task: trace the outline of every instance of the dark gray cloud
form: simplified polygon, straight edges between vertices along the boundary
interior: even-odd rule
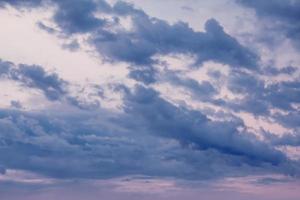
[[[156,76],[155,78],[157,71],[153,68],[155,67],[149,66],[133,66],[131,67],[130,68],[129,77],[137,81],[141,82],[145,84],[149,84],[157,82],[156,81]]]
[[[75,51],[80,49],[80,45],[77,40],[74,40],[68,43],[63,44],[62,47],[65,49],[67,49],[71,51]]]
[[[250,133],[239,133],[238,127],[243,127],[242,121],[213,121],[209,119],[205,115],[200,112],[179,108],[159,97],[158,93],[153,90],[138,86],[133,93],[126,94],[127,96],[125,100],[125,111],[135,117],[140,125],[141,124],[148,131],[163,137],[176,139],[183,144],[193,146],[200,149],[215,149],[223,153],[242,156],[249,158],[253,161],[261,162],[269,162],[273,164],[277,164],[286,159],[282,154],[271,149],[265,144],[257,140]]]
[[[33,7],[40,6],[42,2],[46,2],[43,0],[0,0],[0,6],[6,6],[4,5],[9,4],[13,6],[22,7]]]
[[[257,14],[264,16],[276,17],[277,18],[286,20],[292,22],[297,22],[299,19],[300,15],[299,13],[300,5],[298,1],[288,0],[284,1],[278,0],[263,1],[255,0],[237,0],[237,2],[249,7],[256,9]]]
[[[195,64],[201,64],[206,61],[213,61],[229,65],[235,68],[243,67],[250,69],[258,68],[257,63],[260,57],[247,48],[243,46],[234,38],[225,32],[220,24],[214,19],[208,20],[205,25],[205,32],[198,32],[192,29],[187,23],[181,22],[170,24],[166,21],[151,17],[141,10],[136,8],[131,4],[119,1],[112,6],[104,1],[81,0],[77,1],[66,0],[62,1],[54,0],[44,1],[40,1],[28,1],[27,6],[34,5],[40,5],[52,3],[56,8],[53,18],[54,21],[66,36],[74,34],[90,33],[90,44],[95,47],[98,52],[108,60],[115,62],[123,61],[136,66],[142,66],[143,69],[133,69],[129,76],[137,80],[149,83],[154,81],[156,77],[151,77],[152,65],[159,62],[159,59],[153,57],[158,56],[172,54],[185,54],[194,55],[196,59]],[[124,17],[129,17],[132,22],[132,29],[128,30],[120,23],[120,19]],[[1,0],[11,5],[21,6],[23,1],[7,1]],[[45,26],[41,21],[38,25],[49,32],[53,32],[53,28]],[[95,16],[96,12],[110,15],[113,19]],[[149,65],[150,69],[144,69]]]
[[[213,19],[207,21],[205,27],[206,32],[196,32],[185,23],[181,22],[171,25],[164,21],[150,17],[143,13],[133,15],[133,30],[114,33],[102,30],[97,32],[92,38],[92,42],[100,53],[105,56],[114,61],[124,61],[138,65],[150,65],[159,61],[152,57],[156,55],[177,54],[192,54],[196,56],[196,63],[199,64],[210,60],[226,64],[235,67],[244,67],[252,69],[257,67],[258,56],[246,48],[240,45],[237,40],[225,33],[217,21]]]
[[[138,174],[143,175],[176,177],[186,179],[199,179],[218,178],[223,176],[252,174],[258,172],[275,172],[293,175],[298,170],[284,155],[267,144],[259,141],[248,132],[238,133],[237,127],[243,125],[239,121],[212,121],[200,112],[177,107],[161,98],[156,91],[138,85],[134,90],[127,90],[124,97],[124,113],[116,113],[103,110],[95,112],[88,112],[77,110],[68,113],[51,111],[45,111],[38,113],[24,112],[1,109],[0,114],[0,165],[6,168],[23,169],[59,178],[104,178]]]
[[[281,81],[283,82],[276,83],[269,86],[266,91],[267,99],[267,101],[271,102],[273,106],[287,111],[292,111],[296,109],[291,105],[295,104],[300,103],[300,82],[298,81]]]
[[[164,79],[172,85],[174,86],[181,87],[190,92],[191,96],[196,99],[200,100],[204,102],[206,101],[210,101],[214,99],[214,96],[218,94],[218,89],[213,86],[209,81],[205,81],[199,82],[196,80],[190,78],[182,77],[181,77],[179,72],[175,72],[169,71],[170,72],[166,72]]]
[[[54,20],[60,28],[61,27],[67,34],[78,33],[83,33],[87,32],[92,31],[105,25],[106,21],[105,19],[98,18],[94,16],[95,12],[98,11],[98,7],[100,6],[101,10],[105,9],[105,8],[109,9],[109,5],[102,1],[97,1],[99,2],[88,0],[79,0],[75,1],[71,0],[62,0],[64,1],[57,0],[53,0],[56,4],[58,8],[53,17]]]
[[[297,171],[283,153],[278,151],[267,143],[257,140],[254,135],[244,130],[242,121],[236,118],[220,121],[214,121],[198,111],[176,106],[162,98],[156,90],[138,85],[132,90],[121,84],[115,91],[123,91],[124,113],[116,113],[99,109],[82,107],[86,111],[78,110],[57,113],[50,111],[35,113],[1,109],[0,114],[0,141],[1,160],[0,165],[6,168],[23,169],[45,174],[49,176],[61,178],[104,178],[135,174],[178,177],[186,179],[218,178],[223,176],[249,174],[252,170],[293,174]],[[33,67],[21,65],[17,66],[8,62],[1,62],[1,76],[7,76],[28,86],[44,89],[48,85],[53,85],[53,77],[47,78],[47,74]],[[203,86],[189,81],[178,81],[185,86],[198,89]],[[75,98],[68,101],[81,108],[80,102]],[[215,165],[221,165],[225,168],[221,170],[214,169]]]
[[[54,73],[50,74],[46,72],[45,71],[42,67],[34,65],[32,66],[22,64],[18,66],[20,67],[19,68],[17,72],[13,74],[13,79],[20,81],[25,85],[28,87],[37,88],[44,92],[46,96],[49,100],[56,100],[60,98],[65,92],[63,86],[65,84],[63,80],[59,78],[57,74]]]
[[[233,101],[229,101],[223,100],[216,101],[216,105],[225,106],[236,111],[244,111],[258,115],[269,115],[271,109],[275,108],[290,112],[296,110],[292,105],[300,102],[299,81],[289,81],[269,82],[269,83],[264,80],[256,73],[243,72],[238,70],[233,70],[226,80],[229,90],[235,94],[242,95]],[[289,73],[293,73],[289,71],[291,70],[285,71],[288,68],[284,68],[281,70],[277,69],[271,73],[275,75]],[[267,74],[268,72],[264,72]]]
[[[300,138],[299,129],[295,129],[295,131],[288,133],[287,133],[280,135],[275,134],[268,131],[265,131],[264,130],[263,135],[273,146],[277,146],[286,147],[288,146],[293,147],[299,147],[300,145]]]
[[[268,67],[263,68],[263,70],[262,70],[264,74],[271,76],[282,75],[293,75],[298,69],[297,67],[291,66],[284,67],[279,69],[275,67],[268,66]]]
[[[78,96],[67,96],[66,99],[69,104],[84,110],[92,110],[96,109],[100,107],[100,102],[98,100],[88,101],[84,99],[80,99],[80,97]]]
[[[284,0],[286,1],[276,0],[265,1],[255,0],[235,0],[239,3],[244,6],[254,9],[259,18],[260,17],[268,19],[267,23],[275,26],[275,31],[282,32],[284,33],[286,37],[292,40],[294,45],[298,48],[300,48],[300,27],[299,23],[300,17],[300,2],[293,0]]]
[[[44,24],[44,23],[40,21],[41,22],[37,22],[37,26],[41,29],[51,34],[53,34],[57,32],[57,30]]]
[[[0,77],[4,77],[19,82],[23,85],[30,88],[35,88],[41,90],[49,100],[57,100],[66,93],[64,87],[66,82],[59,78],[57,74],[53,73],[49,73],[44,70],[41,66],[35,65],[30,65],[22,64],[16,65],[10,62],[7,62],[0,60]]]
[[[299,133],[295,133],[297,134],[287,134],[280,137],[276,136],[273,136],[273,138],[271,138],[271,140],[274,145],[287,146],[292,146],[299,147],[300,145],[300,137]]]
[[[299,110],[292,110],[286,114],[276,114],[274,117],[275,119],[283,125],[288,128],[299,128],[300,126],[300,114]]]
[[[22,105],[20,101],[16,101],[14,100],[12,101],[11,102],[11,106],[12,108],[21,109],[22,107]]]
[[[55,73],[51,73],[44,70],[43,66],[21,64],[17,65],[11,62],[4,61],[0,60],[0,78],[11,80],[20,83],[24,87],[38,90],[42,92],[48,100],[53,101],[58,101],[63,102],[81,109],[86,110],[96,109],[100,107],[100,102],[97,100],[92,100],[84,98],[77,94],[71,94],[69,90],[70,83],[64,80]],[[16,101],[10,103],[14,107],[18,107]],[[99,94],[90,94],[94,96],[99,96]],[[79,93],[83,94],[83,89]]]
[[[54,13],[53,19],[56,23],[66,34],[83,33],[94,30],[104,25],[105,24],[105,20],[94,16],[94,13],[99,10],[103,11],[107,11],[111,8],[105,1],[99,0],[95,1],[91,0],[75,0],[77,1],[69,0],[62,0],[64,1],[58,0],[0,0],[0,5],[3,6],[7,5],[16,6],[18,9],[23,7],[28,8],[42,6],[55,6],[56,8],[55,15]],[[48,30],[42,23],[37,24],[42,28],[46,28]]]

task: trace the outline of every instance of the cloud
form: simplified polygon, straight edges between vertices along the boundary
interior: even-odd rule
[[[153,68],[155,67],[149,66],[142,67],[140,66],[134,66],[130,67],[129,77],[139,82],[141,82],[147,84],[155,83],[156,81],[156,76],[155,78],[157,71]]]
[[[179,22],[171,25],[164,21],[150,17],[143,13],[141,13],[132,15],[133,26],[133,30],[128,32],[125,31],[114,33],[107,31],[99,31],[95,34],[92,37],[91,43],[96,46],[99,53],[107,57],[113,61],[123,61],[138,65],[150,65],[159,61],[152,57],[156,55],[179,54],[191,54],[196,56],[196,63],[201,64],[206,61],[213,61],[223,63],[235,67],[245,67],[251,69],[256,68],[257,66],[258,57],[248,49],[242,46],[233,38],[224,32],[223,29],[216,20],[212,19],[207,21],[205,27],[206,32],[196,32],[185,23]]]
[[[150,77],[154,73],[149,73],[153,65],[160,62],[157,56],[177,54],[186,54],[195,56],[195,64],[200,65],[207,61],[212,61],[228,65],[234,68],[239,68],[256,69],[258,66],[259,56],[239,43],[235,38],[226,33],[221,25],[214,19],[209,19],[205,24],[205,32],[194,31],[187,23],[182,22],[178,22],[171,24],[166,21],[148,16],[144,11],[136,8],[131,4],[121,1],[111,5],[104,1],[81,0],[77,1],[68,0],[62,1],[55,0],[47,1],[41,1],[26,4],[27,7],[31,5],[44,5],[49,2],[56,7],[52,19],[66,37],[78,34],[89,34],[89,42],[98,52],[102,56],[106,59],[113,62],[126,62],[134,66],[141,66],[142,69],[133,69],[129,75],[133,79],[150,83],[155,81],[155,77]],[[1,1],[13,5],[22,6],[22,1]],[[132,27],[128,29],[127,25],[122,24],[121,19],[128,19]],[[41,21],[38,25],[49,32],[53,32],[53,28],[45,27]]]
[[[181,9],[187,12],[194,12],[195,11],[192,7],[186,6],[182,6]]]
[[[237,131],[243,124],[239,121],[213,121],[199,111],[178,107],[161,98],[157,92],[152,89],[137,85],[135,89],[127,89],[124,95],[124,112],[118,113],[101,109],[96,111],[71,110],[67,112],[45,111],[37,112],[10,110],[1,109],[0,113],[1,143],[0,165],[10,169],[27,170],[58,178],[103,178],[123,176],[138,174],[151,176],[172,177],[187,179],[206,179],[217,178],[234,174],[239,175],[260,172],[274,172],[288,174],[296,172],[291,161],[286,158],[284,154],[275,149],[267,143],[258,140],[250,133]]]
[[[276,31],[284,33],[287,38],[291,39],[296,48],[300,49],[300,35],[299,37],[300,29],[299,21],[300,17],[300,1],[288,0],[284,1],[276,0],[265,1],[255,0],[235,0],[240,4],[247,7],[254,9],[258,17],[266,18],[265,19],[269,20],[265,23],[274,25]]]
[[[11,106],[12,108],[21,109],[22,108],[22,104],[18,101],[13,101],[15,100],[11,101]]]
[[[105,20],[98,18],[94,16],[95,12],[99,10],[104,11],[109,11],[110,7],[105,1],[99,0],[95,1],[91,0],[76,0],[78,1],[66,0],[61,1],[59,0],[30,0],[26,1],[22,0],[1,0],[0,3],[1,6],[9,5],[14,6],[18,8],[23,7],[27,8],[43,6],[49,6],[53,5],[56,9],[53,19],[56,24],[63,29],[66,34],[83,33],[89,32],[94,30],[102,26],[106,23]],[[52,30],[45,27],[41,21],[38,25],[43,29]]]
[[[299,110],[296,110],[292,111],[288,112],[290,113],[284,114],[277,114],[274,116],[278,121],[279,122],[285,126],[291,128],[299,128],[300,126],[300,115]]]
[[[135,90],[135,92],[127,94],[125,106],[125,111],[138,119],[138,124],[146,128],[151,134],[155,134],[163,137],[175,139],[185,145],[190,145],[200,149],[215,149],[223,153],[228,154],[243,156],[259,163],[260,161],[267,162],[274,164],[277,164],[286,159],[281,153],[275,151],[267,145],[257,140],[249,133],[239,133],[238,127],[243,127],[242,123],[238,121],[212,121],[200,112],[178,108],[170,103],[159,97],[158,93],[152,89],[148,89],[138,86]]]
[[[284,67],[280,69],[277,69],[279,68],[268,66],[270,67],[265,67],[263,70],[266,75],[270,75],[273,76],[285,74],[288,75],[292,75],[298,70],[297,67],[291,66]]]
[[[172,24],[164,20],[152,17],[133,5],[120,1],[114,4],[109,4],[104,1],[81,0],[75,1],[68,0],[62,1],[55,0],[43,1],[1,1],[1,6],[8,4],[19,7],[32,8],[38,6],[53,6],[54,11],[52,19],[55,24],[55,29],[40,22],[38,26],[50,33],[58,33],[70,42],[62,46],[73,50],[80,48],[77,37],[85,36],[89,45],[105,59],[113,63],[126,61],[129,71],[128,77],[135,80],[133,88],[123,83],[108,83],[112,93],[95,94],[84,97],[84,87],[74,95],[68,90],[71,84],[62,79],[58,74],[46,71],[42,66],[21,64],[0,61],[0,78],[17,82],[24,87],[39,90],[51,101],[56,101],[59,109],[52,107],[37,111],[21,111],[23,105],[17,100],[11,101],[11,109],[0,109],[0,172],[5,174],[5,169],[15,169],[32,171],[52,177],[69,179],[76,178],[90,178],[101,179],[139,174],[148,176],[171,177],[186,179],[210,179],[231,176],[242,176],[263,173],[275,173],[299,176],[298,162],[290,160],[285,153],[277,149],[276,137],[258,138],[235,113],[246,112],[256,116],[267,116],[294,130],[298,129],[299,113],[295,105],[300,103],[300,83],[295,80],[281,80],[267,82],[262,76],[290,75],[295,73],[296,67],[278,68],[259,66],[260,58],[255,52],[240,44],[238,40],[228,34],[216,19],[208,19],[204,26],[204,31],[196,31],[187,23],[178,21]],[[194,60],[193,65],[198,67],[208,61],[222,63],[219,73],[211,73],[210,80],[198,81],[171,70],[162,72],[157,67],[166,65],[160,57],[174,54],[179,55],[183,54],[191,56]],[[201,109],[194,109],[189,105],[175,105],[154,88],[165,82],[170,83],[172,87],[180,87],[189,92],[193,99],[201,103],[209,104],[212,108],[206,112]],[[120,107],[117,111],[101,108],[99,99],[93,99],[94,96],[105,97],[117,93],[120,97]],[[293,144],[299,141],[287,136],[280,138],[282,144]],[[223,89],[227,89],[233,98],[220,97]],[[276,109],[287,112],[287,115],[277,115],[270,112]],[[222,67],[228,73],[224,76]],[[248,4],[256,8],[256,4]],[[213,116],[221,116],[217,120]],[[215,108],[222,109],[219,113]],[[246,1],[240,1],[247,5]],[[268,6],[262,3],[258,5]]]
[[[75,1],[69,0],[60,1],[54,0],[58,8],[53,17],[53,19],[57,24],[60,27],[68,34],[79,33],[83,33],[95,30],[100,27],[105,25],[106,21],[102,19],[95,17],[94,14],[98,9],[100,5],[102,10],[106,6],[108,10],[110,6],[103,1],[99,1],[99,5],[95,1],[79,0]]]
[[[33,7],[40,6],[41,3],[45,1],[43,0],[30,0],[26,1],[22,0],[0,0],[0,6],[6,6],[4,5],[9,4],[13,6],[20,7]]]
[[[77,40],[74,40],[69,43],[66,43],[61,46],[65,49],[67,49],[71,51],[75,51],[80,49],[80,45]]]
[[[167,72],[166,73],[166,74],[164,78],[163,78],[165,81],[170,83],[171,85],[181,87],[185,89],[191,93],[191,95],[197,99],[204,101],[202,102],[209,101],[213,101],[214,97],[218,94],[218,90],[208,81],[203,81],[199,83],[199,82],[194,79],[179,76],[179,72],[178,75],[171,71]]]
[[[268,82],[263,78],[256,72],[245,72],[238,70],[233,70],[226,79],[227,87],[233,94],[240,95],[239,97],[236,97],[234,101],[227,100],[223,99],[218,101],[216,101],[216,105],[228,107],[235,111],[245,111],[251,113],[255,115],[261,115],[265,116],[270,115],[270,110],[276,108],[285,111],[291,112],[297,110],[292,105],[299,103],[300,98],[299,83],[297,80],[285,81],[270,81]],[[276,71],[269,72],[276,75],[282,73],[290,73],[284,70],[289,68],[283,68],[282,70],[276,69]],[[267,72],[270,68],[266,68]],[[268,72],[266,76],[270,76]]]
[[[59,78],[57,74],[53,73],[49,73],[44,70],[41,66],[35,65],[30,65],[22,64],[16,65],[10,62],[7,62],[0,60],[0,77],[7,78],[19,82],[26,87],[38,89],[44,93],[46,97],[50,100],[57,100],[65,94],[65,88],[66,82]]]
[[[44,24],[43,22],[39,21],[38,23],[37,21],[37,26],[41,29],[51,34],[53,34],[57,32],[57,30],[55,30],[55,29]]]
[[[0,80],[10,80],[19,83],[22,87],[34,89],[42,92],[49,101],[55,101],[68,104],[76,107],[80,109],[87,110],[96,109],[100,107],[100,101],[91,97],[94,96],[98,96],[98,94],[88,94],[88,97],[85,97],[83,91],[80,91],[81,95],[74,94],[70,91],[70,87],[72,84],[62,79],[57,73],[49,72],[45,71],[43,67],[38,65],[34,65],[20,64],[17,65],[11,62],[4,61],[0,60]],[[17,108],[22,108],[21,104],[17,103],[19,102],[15,100],[11,102],[11,106]]]
[[[300,137],[299,133],[294,133],[292,134],[287,134],[280,136],[279,136],[272,134],[268,134],[267,136],[270,141],[275,145],[280,146],[290,146],[299,147],[300,145]]]

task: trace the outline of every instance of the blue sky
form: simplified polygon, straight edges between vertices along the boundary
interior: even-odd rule
[[[185,1],[175,0],[156,1],[138,0],[127,1],[103,0],[0,0],[0,96],[0,197],[10,200],[92,199],[200,199],[274,200],[299,199],[300,151],[300,89],[299,74],[300,58],[300,2],[292,0],[214,0],[210,1],[190,0]]]

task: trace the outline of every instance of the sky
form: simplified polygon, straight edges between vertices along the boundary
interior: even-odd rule
[[[300,0],[163,0],[0,0],[0,199],[11,200],[136,200],[185,200],[298,200],[300,196],[300,54]]]

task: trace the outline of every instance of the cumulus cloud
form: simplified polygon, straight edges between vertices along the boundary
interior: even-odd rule
[[[240,175],[251,173],[250,170],[273,172],[288,174],[298,173],[297,169],[285,155],[267,143],[260,141],[252,134],[244,130],[238,130],[245,125],[239,120],[213,121],[199,111],[176,106],[160,97],[159,93],[152,89],[137,85],[133,90],[123,86],[123,108],[124,112],[118,113],[103,110],[89,111],[76,110],[58,113],[49,111],[33,112],[2,109],[0,113],[1,141],[1,167],[34,171],[50,176],[60,178],[104,178],[135,174],[176,177],[186,179],[202,179],[223,177],[232,174]],[[222,163],[222,170],[213,167]],[[238,166],[239,170],[235,171]]]
[[[203,114],[199,112],[182,108],[178,108],[159,97],[157,92],[151,89],[147,89],[143,87],[137,87],[134,93],[127,94],[126,103],[126,112],[131,114],[141,120],[139,123],[149,131],[160,136],[177,139],[181,143],[185,145],[190,145],[200,149],[215,149],[221,152],[229,154],[244,156],[253,160],[268,162],[275,164],[279,163],[285,159],[282,154],[271,149],[265,144],[257,140],[250,133],[239,133],[238,127],[243,127],[242,121],[213,121],[209,119]]]
[[[75,2],[71,0],[65,1],[54,1],[58,7],[56,12],[53,17],[54,21],[62,28],[69,34],[76,33],[83,33],[94,30],[102,26],[106,23],[104,19],[95,18],[94,14],[100,5],[102,10],[106,6],[108,10],[110,6],[103,1],[100,1],[101,5],[97,4],[95,1],[91,1],[81,0]]]
[[[253,114],[259,116],[259,115],[264,116],[270,115],[271,109],[279,109],[283,111],[292,112],[298,110],[292,105],[298,104],[300,99],[299,92],[299,83],[297,80],[285,81],[267,81],[257,72],[251,73],[238,70],[233,70],[224,82],[227,84],[227,88],[234,94],[241,96],[236,97],[234,101],[230,100],[222,99],[215,101],[215,104],[221,106],[228,107],[233,110],[238,112],[245,111]],[[266,76],[271,78],[273,73],[273,78],[279,74],[294,73],[294,67],[290,72],[289,68],[275,69],[271,70],[268,66],[266,69]]]
[[[137,65],[148,65],[159,61],[152,57],[156,55],[179,54],[192,54],[196,56],[196,63],[201,64],[206,61],[213,61],[223,63],[235,67],[244,67],[252,69],[257,67],[258,56],[238,43],[234,38],[224,32],[223,29],[216,20],[212,19],[207,21],[205,25],[206,32],[196,32],[185,23],[181,22],[171,25],[165,21],[154,18],[151,18],[144,13],[137,12],[139,14],[132,14],[133,26],[133,30],[114,33],[107,31],[98,31],[92,38],[92,42],[100,53],[105,56],[114,61],[125,61]]]
[[[99,100],[84,97],[83,93],[79,96],[75,93],[73,95],[69,88],[72,84],[62,79],[57,73],[53,72],[49,72],[45,70],[42,66],[36,65],[19,64],[17,65],[11,62],[5,61],[0,60],[0,80],[10,80],[19,83],[23,87],[41,91],[44,95],[49,101],[58,101],[62,103],[66,103],[81,109],[86,110],[96,109],[101,106]],[[21,104],[16,100],[11,101],[11,106],[17,108],[22,108]]]
[[[205,32],[194,31],[187,23],[181,22],[171,24],[166,21],[148,16],[144,11],[136,8],[131,4],[120,1],[112,5],[109,4],[104,1],[80,0],[75,2],[70,0],[62,1],[53,0],[49,1],[41,1],[43,0],[26,4],[26,6],[51,3],[57,8],[53,16],[53,20],[63,33],[68,36],[76,34],[90,33],[89,42],[104,58],[113,62],[126,62],[131,65],[142,66],[143,69],[134,69],[129,76],[136,80],[150,83],[154,81],[153,73],[150,73],[153,64],[160,62],[156,57],[157,56],[172,54],[186,54],[195,56],[195,64],[200,65],[207,61],[214,61],[220,63],[226,64],[235,68],[243,67],[250,69],[254,69],[258,67],[259,56],[239,43],[236,39],[225,32],[219,22],[214,19],[209,19],[205,24]],[[120,23],[120,19],[129,17],[133,28],[129,30]],[[1,1],[11,5],[19,6],[23,5],[22,1],[5,1]],[[52,28],[45,26],[41,21],[38,25],[49,32],[53,32]],[[97,13],[104,14],[104,17],[96,17]],[[149,69],[144,68],[149,67]]]
[[[265,1],[255,0],[235,0],[240,4],[247,7],[254,9],[259,18],[260,17],[268,19],[267,24],[275,25],[275,31],[283,32],[287,38],[291,39],[296,48],[300,49],[300,36],[299,38],[300,28],[299,22],[300,16],[300,1],[288,0],[284,1],[276,0]]]
[[[35,65],[28,65],[24,64],[16,65],[13,63],[0,60],[0,77],[7,78],[19,82],[23,85],[30,88],[35,88],[41,90],[49,100],[56,100],[65,94],[64,86],[66,82],[59,78],[57,74],[53,73],[49,73],[44,70],[41,66]]]
[[[1,110],[0,114],[1,138],[1,166],[10,169],[28,170],[59,178],[103,178],[137,174],[156,176],[168,176],[186,179],[199,179],[216,178],[233,174],[239,175],[251,173],[251,170],[262,172],[293,173],[295,169],[289,164],[284,155],[267,144],[258,141],[246,132],[244,136],[236,132],[236,122],[215,122],[208,119],[202,114],[196,111],[191,111],[176,107],[160,98],[154,91],[143,88],[136,88],[136,90],[126,96],[126,113],[120,114],[104,111],[87,113],[82,111],[62,114],[46,111],[41,113],[23,112],[12,110]],[[214,168],[214,166],[222,165],[222,170]]]
[[[203,81],[199,83],[197,80],[191,78],[181,77],[173,72],[167,72],[167,73],[164,78],[165,80],[166,81],[175,86],[184,88],[185,90],[189,91],[194,98],[202,100],[203,102],[208,101],[213,101],[216,94],[217,95],[218,94],[219,90],[208,81]]]

